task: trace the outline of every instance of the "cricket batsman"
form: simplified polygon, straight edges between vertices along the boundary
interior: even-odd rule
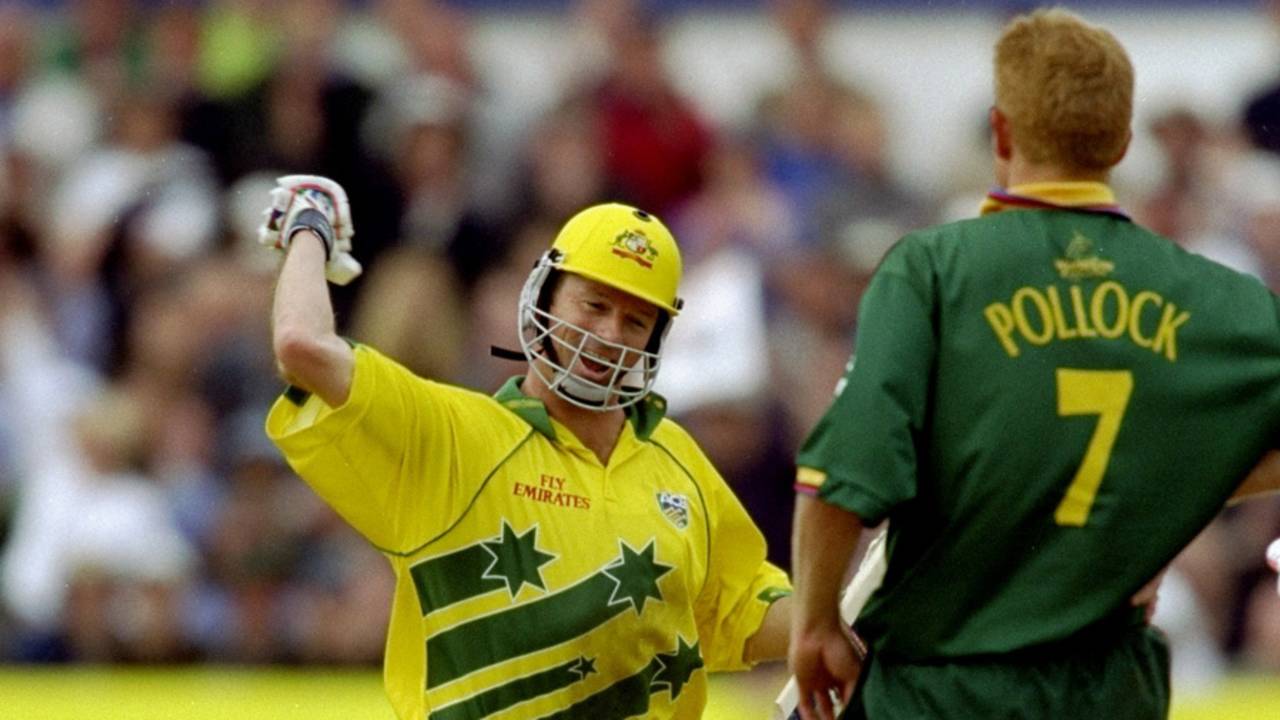
[[[650,390],[661,363],[664,338],[679,312],[680,250],[662,221],[647,212],[616,203],[590,207],[569,220],[529,275],[516,307],[525,372],[489,395],[418,377],[374,349],[337,336],[326,281],[349,282],[360,270],[350,255],[352,230],[345,192],[325,177],[281,177],[260,239],[284,253],[273,308],[275,357],[289,388],[268,414],[267,431],[300,477],[387,557],[396,578],[384,664],[385,687],[397,716],[405,720],[458,720],[480,718],[699,718],[706,704],[708,671],[746,669],[759,660],[785,657],[790,602],[788,578],[765,560],[764,538],[693,439],[665,415],[666,403]]]

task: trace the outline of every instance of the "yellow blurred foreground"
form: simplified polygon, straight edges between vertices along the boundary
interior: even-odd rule
[[[0,718],[7,720],[172,720],[394,720],[382,692],[379,675],[374,671],[308,670],[212,666],[188,668],[133,669],[77,666],[0,666]],[[1280,678],[1239,676],[1228,679],[1215,693],[1197,699],[1176,700],[1172,720],[1258,720],[1262,718],[1280,718]],[[737,720],[769,717],[772,700],[785,679],[783,668],[774,664],[747,674],[713,676],[711,700],[705,720]]]

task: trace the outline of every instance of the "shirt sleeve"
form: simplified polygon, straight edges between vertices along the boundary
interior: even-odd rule
[[[897,505],[915,497],[917,489],[917,440],[923,430],[937,348],[934,323],[936,314],[934,276],[926,245],[908,236],[888,254],[860,302],[856,351],[837,387],[835,399],[803,444],[798,455],[797,490],[815,492],[821,500],[855,513],[867,527],[877,524]]]
[[[695,607],[695,619],[698,625],[702,656],[709,671],[743,670],[751,666],[744,659],[746,643],[759,629],[769,608],[774,601],[791,593],[791,585],[784,571],[766,561],[766,541],[734,493],[706,458],[698,451],[699,466],[695,471],[706,496],[709,524],[709,542],[708,575]]]
[[[296,473],[350,524],[380,550],[394,552],[407,551],[444,526],[458,500],[455,466],[455,426],[447,392],[440,385],[423,380],[371,348],[356,346],[352,387],[347,401],[339,407],[328,407],[317,395],[295,400],[287,393],[276,401],[268,415],[266,429]]]

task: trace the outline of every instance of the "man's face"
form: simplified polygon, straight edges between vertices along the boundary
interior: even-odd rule
[[[609,384],[614,371],[613,363],[633,368],[640,355],[625,351],[620,345],[640,352],[647,346],[659,317],[659,310],[652,304],[609,286],[576,275],[565,273],[552,298],[550,313],[561,320],[591,333],[594,337],[585,338],[581,332],[569,327],[560,327],[555,332],[556,336],[571,347],[583,346],[583,351],[570,369],[573,374],[596,383]],[[571,359],[557,342],[557,353],[563,363]],[[611,363],[600,362],[592,357]]]

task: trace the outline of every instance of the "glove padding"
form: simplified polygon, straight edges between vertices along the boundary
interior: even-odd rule
[[[336,285],[347,285],[363,271],[361,265],[351,254],[351,239],[354,233],[347,196],[342,187],[331,179],[313,175],[289,175],[277,178],[277,187],[272,189],[270,206],[264,211],[264,224],[259,227],[258,240],[262,244],[282,252],[288,247],[294,234],[304,229],[314,230],[326,245],[326,279]]]

